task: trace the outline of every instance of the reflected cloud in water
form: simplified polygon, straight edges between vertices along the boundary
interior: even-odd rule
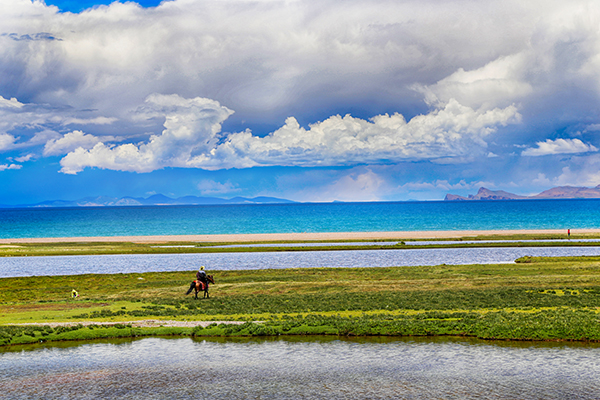
[[[0,390],[11,399],[46,398],[90,399],[95,398],[160,399],[170,398],[233,399],[261,398],[266,399],[369,399],[376,398],[453,399],[559,399],[572,398],[591,399],[600,397],[600,346],[592,344],[498,343],[455,338],[420,339],[392,338],[342,339],[331,337],[327,338],[243,339],[211,339],[205,340],[152,338],[133,341],[106,341],[70,347],[39,347],[33,350],[18,349],[0,354]]]

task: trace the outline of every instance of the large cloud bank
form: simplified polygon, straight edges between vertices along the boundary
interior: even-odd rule
[[[38,152],[37,156],[60,157],[61,172],[73,175],[88,167],[145,172],[168,167],[219,169],[265,166],[343,166],[439,159],[439,163],[500,155],[543,156],[596,152],[600,144],[592,128],[599,123],[597,106],[600,95],[600,6],[592,0],[523,2],[437,1],[250,1],[238,0],[216,1],[174,0],[146,10],[134,3],[113,3],[76,14],[62,13],[40,1],[4,0],[0,6],[0,151]],[[226,132],[222,127],[229,121],[279,126],[262,134],[244,128]],[[365,110],[369,115],[354,116],[338,109]],[[300,125],[305,115],[320,117]]]

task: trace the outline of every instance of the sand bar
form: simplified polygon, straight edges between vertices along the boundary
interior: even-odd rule
[[[70,242],[122,242],[145,243],[194,242],[214,243],[219,242],[232,242],[236,243],[249,242],[296,241],[325,241],[348,240],[368,240],[441,239],[466,238],[480,236],[497,235],[504,236],[520,234],[556,234],[567,235],[567,229],[552,229],[548,230],[478,230],[434,231],[408,231],[386,232],[338,232],[316,233],[279,233],[257,234],[226,234],[204,235],[125,236],[103,237],[72,237],[50,238],[28,238],[0,239],[0,244],[21,243],[47,243]],[[600,235],[600,229],[571,229],[571,235]]]

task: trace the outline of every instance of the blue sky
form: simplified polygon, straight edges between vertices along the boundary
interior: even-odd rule
[[[600,5],[594,1],[521,1],[422,0],[418,1],[186,0],[135,2],[3,0],[0,9],[0,204],[23,204],[52,199],[74,199],[97,195],[146,197],[152,194],[233,197],[275,196],[300,201],[357,201],[440,200],[446,193],[473,194],[480,186],[530,195],[557,185],[592,186],[600,185]]]

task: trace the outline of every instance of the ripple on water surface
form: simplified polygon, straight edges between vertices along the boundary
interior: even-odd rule
[[[290,252],[259,252],[184,254],[103,255],[87,256],[0,257],[0,277],[40,276],[49,275],[69,275],[93,273],[132,273],[193,270],[202,264],[213,270],[233,270],[279,268],[334,267],[372,267],[474,264],[509,263],[522,256],[565,256],[600,255],[600,246],[588,247],[539,247],[463,248],[413,249],[391,250],[386,249],[376,250],[306,251]]]
[[[453,399],[562,399],[569,398],[592,399],[600,397],[600,347],[596,345],[496,343],[446,338],[432,339],[400,339],[378,338],[351,340],[340,340],[331,338],[243,340],[205,340],[152,338],[135,341],[107,342],[63,348],[52,347],[29,351],[0,353],[0,390],[11,399],[48,398],[90,399],[94,398],[161,399],[195,398],[244,399],[251,398],[274,399],[367,399],[376,398]]]

